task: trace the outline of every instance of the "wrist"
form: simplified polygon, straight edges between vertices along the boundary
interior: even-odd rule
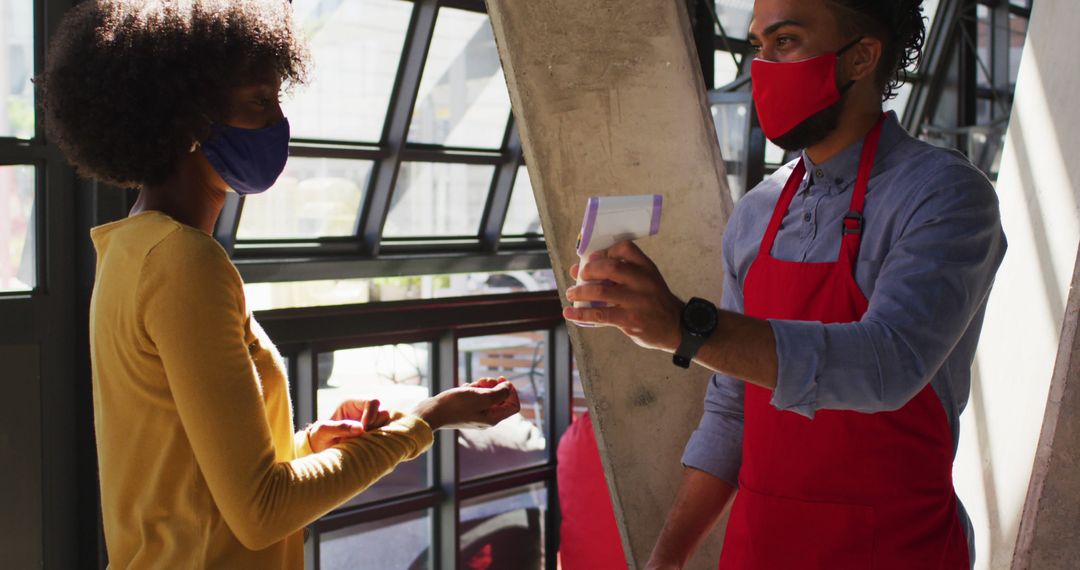
[[[682,368],[688,368],[695,358],[698,352],[712,336],[718,327],[720,315],[719,310],[713,303],[701,298],[693,298],[684,305],[680,314],[679,325],[680,338],[679,343],[673,351],[673,363]]]
[[[438,419],[437,409],[434,396],[423,401],[415,407],[411,413],[426,423],[433,432],[441,428],[444,423]]]
[[[672,324],[668,327],[671,332],[667,335],[667,340],[662,348],[665,351],[671,354],[675,353],[682,341],[683,332],[682,327],[682,314],[685,307],[686,303],[676,297],[672,310],[673,315],[668,321]]]

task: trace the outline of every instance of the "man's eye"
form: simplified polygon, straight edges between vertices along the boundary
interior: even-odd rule
[[[751,51],[756,54],[756,53],[760,53],[762,46],[760,45],[751,44],[750,47]]]
[[[789,44],[792,40],[792,38],[783,36],[776,39],[776,44],[778,48],[782,48]]]

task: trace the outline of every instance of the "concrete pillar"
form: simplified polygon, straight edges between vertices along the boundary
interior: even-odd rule
[[[665,200],[661,233],[640,244],[658,264],[676,293],[685,298],[694,295],[719,300],[722,284],[721,238],[731,207],[723,164],[705,96],[685,3],[636,0],[487,0],[488,6],[552,260],[561,292],[569,285],[568,268],[576,262],[575,243],[588,196],[663,193]],[[571,326],[571,339],[589,402],[628,561],[635,568],[643,567],[658,535],[680,479],[682,448],[700,417],[708,374],[701,368],[682,373],[670,363],[670,356],[638,348],[617,331],[606,329],[584,330]],[[692,568],[714,568],[719,556],[720,536],[714,536],[694,561]]]
[[[1078,283],[1074,270],[1080,238],[1080,161],[1075,160],[1080,150],[1080,109],[1074,104],[1080,88],[1080,66],[1069,38],[1080,23],[1080,13],[1066,0],[1041,0],[1035,3],[1024,52],[997,186],[1009,248],[991,295],[968,408],[963,417],[961,441],[955,472],[956,489],[972,517],[977,539],[977,568],[1073,568],[1076,564],[1035,563],[1055,551],[1072,553],[1062,561],[1080,558],[1080,545],[1075,530],[1080,482],[1076,469],[1080,438],[1076,433],[1078,380],[1073,359],[1076,318],[1075,300],[1069,300],[1070,287]],[[1023,532],[1017,543],[1023,513]]]
[[[1080,290],[1074,289],[1070,294],[1065,316],[1057,362],[1051,382],[1042,430],[1037,449],[1026,501],[1022,515],[1012,568],[1016,570],[1074,567],[1080,556],[1080,534],[1076,531],[1080,518],[1080,424],[1077,420],[1080,416],[1080,338],[1077,334],[1077,326],[1080,321]],[[1080,262],[1073,274],[1073,284],[1080,282]]]

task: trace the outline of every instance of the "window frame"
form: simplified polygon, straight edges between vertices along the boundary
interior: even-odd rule
[[[549,269],[550,263],[543,238],[503,240],[502,232],[519,166],[525,164],[521,141],[511,112],[499,149],[482,149],[407,142],[407,137],[429,49],[441,7],[486,13],[484,3],[473,0],[409,0],[413,5],[381,138],[377,144],[300,138],[290,142],[290,157],[361,159],[374,162],[352,237],[300,239],[236,239],[245,198],[230,194],[214,231],[215,238],[227,249],[245,282],[299,281],[314,279],[340,279],[389,275],[413,275],[525,269]],[[489,165],[495,168],[476,235],[384,238],[384,229],[402,165],[407,162],[434,162]]]
[[[457,432],[452,430],[437,431],[428,466],[429,488],[335,510],[309,526],[304,549],[311,568],[320,567],[319,534],[428,509],[432,511],[431,567],[439,570],[456,568],[461,533],[459,515],[461,501],[536,484],[546,484],[548,501],[545,517],[546,569],[556,569],[559,515],[556,476],[556,445],[570,424],[572,412],[571,354],[566,325],[560,315],[561,302],[555,292],[516,294],[510,304],[506,295],[492,295],[458,299],[386,302],[375,304],[276,310],[256,312],[256,318],[288,361],[297,428],[316,420],[318,354],[336,350],[404,343],[430,343],[431,387],[433,394],[458,386],[458,341],[463,338],[508,333],[545,331],[546,390],[544,434],[548,442],[548,458],[544,463],[468,480],[459,478]]]

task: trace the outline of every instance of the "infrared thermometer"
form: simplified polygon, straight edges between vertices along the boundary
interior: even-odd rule
[[[578,240],[579,270],[577,284],[586,283],[581,278],[590,255],[595,252],[609,248],[619,242],[635,240],[655,235],[659,232],[663,200],[661,195],[654,195],[598,197],[589,198],[580,234]],[[575,302],[574,307],[603,307],[606,303],[592,302]]]

